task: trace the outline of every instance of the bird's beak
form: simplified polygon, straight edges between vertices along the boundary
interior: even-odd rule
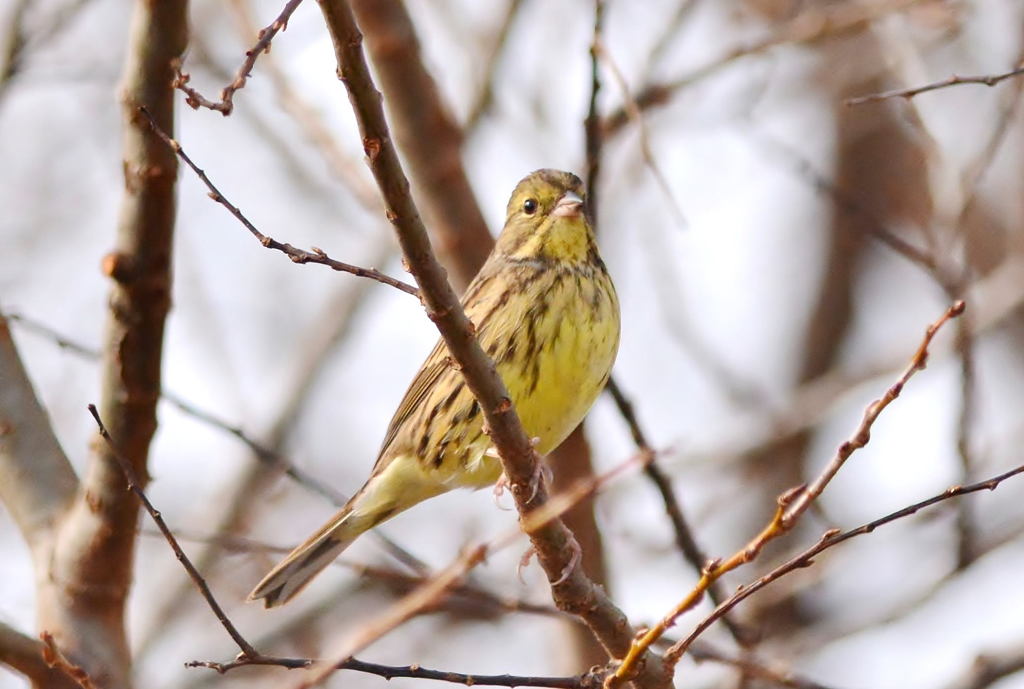
[[[574,217],[580,214],[583,206],[583,200],[579,195],[571,191],[567,191],[557,203],[553,211],[553,215],[561,217]]]

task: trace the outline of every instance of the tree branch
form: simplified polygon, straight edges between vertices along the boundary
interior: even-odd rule
[[[967,486],[954,486],[936,495],[898,510],[883,517],[847,531],[832,529],[826,532],[817,543],[780,565],[750,584],[741,587],[699,624],[689,636],[673,645],[665,655],[666,662],[677,662],[697,637],[705,631],[712,623],[745,599],[787,574],[812,565],[816,556],[825,550],[857,536],[869,533],[880,527],[952,498],[986,490],[993,491],[1005,480],[1024,473],[1024,464],[993,477]]]
[[[33,389],[10,332],[7,316],[0,312],[0,500],[12,515],[35,558],[37,567],[43,567],[52,552],[53,534],[57,521],[73,499],[78,483],[73,469],[54,435],[47,416]]]
[[[59,669],[55,668],[43,659],[47,650],[43,643],[21,633],[0,621],[0,663],[4,664],[28,678],[34,686],[47,689],[81,689],[79,684]]]
[[[335,670],[350,670],[375,675],[390,680],[394,678],[407,678],[432,680],[460,684],[467,686],[538,687],[550,687],[558,689],[590,689],[596,686],[590,675],[567,677],[554,677],[469,674],[423,668],[417,664],[405,666],[386,665],[350,658],[335,665]],[[275,657],[266,656],[254,661],[243,659],[227,663],[217,663],[206,661],[189,661],[186,667],[204,667],[223,673],[238,667],[249,665],[268,665],[294,669],[308,669],[318,662],[310,659]]]
[[[767,543],[779,537],[793,528],[799,519],[821,493],[850,456],[868,443],[872,426],[882,411],[898,397],[911,377],[926,366],[929,346],[936,333],[949,320],[962,314],[966,305],[961,301],[954,304],[936,321],[927,328],[926,333],[906,370],[881,398],[868,406],[860,423],[850,439],[842,443],[833,458],[810,484],[796,487],[779,496],[776,513],[767,526],[745,546],[725,560],[713,560],[706,565],[698,583],[665,617],[635,641],[630,651],[614,675],[607,679],[606,688],[612,689],[627,676],[638,654],[647,649],[673,625],[679,616],[695,607],[711,583],[719,579],[722,575],[756,559]],[[679,660],[680,653],[674,653],[665,660],[672,665]]]
[[[944,80],[917,87],[892,90],[848,99],[843,102],[848,106],[856,106],[869,103],[874,103],[894,98],[902,98],[908,100],[922,93],[938,90],[960,85],[981,85],[992,87],[1007,79],[1024,75],[1024,67],[1019,67],[1010,71],[998,74],[960,77],[956,75]]]
[[[534,486],[538,458],[515,412],[508,393],[490,358],[483,352],[475,338],[472,327],[432,253],[423,223],[409,194],[409,186],[388,133],[380,96],[372,81],[361,48],[361,37],[350,8],[344,0],[321,0],[321,7],[334,43],[341,79],[349,94],[363,140],[368,162],[384,198],[387,216],[395,228],[409,267],[420,285],[423,302],[482,409],[522,519],[548,499],[545,483]],[[611,655],[618,656],[628,649],[634,632],[624,614],[586,576],[571,556],[578,544],[563,523],[556,519],[527,532],[552,586],[552,595],[558,607],[582,617]],[[657,657],[646,653],[636,682],[647,687],[665,687],[672,681]]]
[[[312,263],[326,266],[334,270],[372,279],[417,297],[419,293],[415,287],[371,268],[367,269],[330,258],[323,250],[313,247],[311,251],[299,249],[290,244],[281,242],[260,232],[246,216],[219,191],[206,174],[204,170],[198,167],[185,152],[180,144],[166,133],[143,106],[139,112],[147,119],[152,130],[194,172],[208,189],[210,198],[224,207],[266,248],[282,252],[294,262],[299,264]]]
[[[186,103],[195,110],[202,107],[220,112],[225,116],[230,115],[233,109],[233,94],[244,87],[259,56],[265,52],[269,52],[271,42],[278,32],[287,28],[287,22],[302,0],[289,0],[277,18],[269,25],[259,31],[257,43],[246,52],[246,58],[239,68],[233,81],[222,89],[220,101],[212,101],[206,98],[196,90],[188,85],[190,75],[180,70],[180,58],[174,61],[175,72],[173,86],[187,94]]]
[[[183,0],[135,3],[120,94],[123,114],[124,189],[115,247],[103,260],[102,271],[111,278],[101,385],[101,411],[136,474],[145,480],[150,441],[156,428],[156,408],[161,386],[161,361],[165,318],[170,304],[172,239],[175,216],[176,159],[138,116],[138,107],[146,107],[163,129],[174,130],[173,61],[181,55],[187,43],[187,3]],[[76,498],[60,525],[52,557],[37,578],[37,615],[39,627],[53,635],[55,649],[105,689],[120,689],[131,686],[131,656],[123,617],[132,579],[138,507],[133,497],[126,493],[118,464],[103,442],[94,442],[89,462]]]

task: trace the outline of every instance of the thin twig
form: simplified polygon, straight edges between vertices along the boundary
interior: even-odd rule
[[[471,583],[464,583],[451,588],[451,597],[461,599],[452,606],[465,608],[470,603],[476,605],[482,612],[498,610],[505,612],[515,612],[539,615],[547,617],[563,617],[564,613],[549,605],[537,604],[521,599],[501,596]],[[207,535],[175,528],[174,533],[179,542],[212,545],[227,553],[262,553],[286,555],[293,550],[292,546],[279,546],[246,537],[227,535]],[[331,566],[351,570],[356,576],[380,582],[389,589],[404,595],[428,579],[430,574],[411,574],[390,568],[352,562],[342,558],[332,562]],[[162,537],[161,533],[144,529],[140,533],[145,536]]]
[[[147,118],[152,129],[193,171],[208,189],[210,197],[229,211],[266,248],[282,252],[294,262],[300,264],[313,263],[326,266],[334,270],[372,279],[418,297],[420,292],[415,287],[372,268],[364,268],[332,259],[322,250],[315,247],[310,251],[299,249],[289,244],[280,242],[260,232],[246,217],[237,206],[233,205],[217,188],[202,169],[197,166],[185,152],[179,143],[163,131],[150,116],[146,109],[140,107],[138,111]]]
[[[41,656],[46,665],[59,671],[69,678],[81,689],[99,689],[84,668],[68,659],[58,646],[55,638],[52,633],[45,631],[40,634],[42,645]]]
[[[180,63],[175,65],[176,75],[172,85],[186,94],[186,103],[194,109],[202,107],[220,112],[225,116],[230,115],[233,109],[233,94],[244,87],[259,56],[265,52],[269,52],[271,42],[279,31],[286,29],[289,19],[302,0],[289,0],[277,18],[270,25],[259,31],[257,43],[246,52],[246,58],[239,68],[233,81],[222,89],[219,101],[212,101],[206,98],[195,89],[189,86],[190,75],[180,70]]]
[[[389,680],[395,678],[409,678],[442,681],[469,686],[538,687],[551,687],[559,689],[586,689],[595,685],[587,675],[564,677],[552,677],[504,675],[479,675],[427,669],[416,664],[405,666],[396,666],[365,662],[352,657],[334,665],[336,670],[350,670],[372,674]],[[200,667],[212,669],[222,674],[238,667],[258,665],[282,667],[292,669],[308,669],[318,662],[312,659],[263,656],[255,659],[242,658],[226,663],[219,663],[208,661],[189,661],[185,667]]]
[[[156,524],[172,549],[176,557],[182,565],[219,621],[244,654],[250,656],[257,656],[258,652],[245,640],[217,602],[204,579],[195,568],[180,546],[158,510],[157,511],[141,487],[133,469],[128,461],[121,453],[119,448],[106,429],[95,405],[89,404],[88,409],[96,422],[100,434],[106,442],[112,454],[124,475],[130,491],[134,493]]]
[[[967,486],[954,486],[936,495],[898,510],[883,517],[846,531],[832,529],[826,532],[817,543],[772,570],[752,583],[742,587],[701,622],[688,637],[673,645],[665,655],[666,662],[677,662],[693,641],[715,621],[742,601],[788,573],[810,566],[821,552],[852,538],[872,532],[879,527],[914,514],[921,510],[952,498],[986,490],[993,491],[1005,480],[1024,473],[1024,464],[990,478]]]
[[[898,89],[846,99],[843,105],[854,106],[896,98],[910,99],[922,93],[960,85],[981,85],[992,87],[1005,80],[1019,76],[1024,75],[1024,67],[1017,68],[1000,74],[971,76],[962,77],[956,75],[944,80],[913,88]]]
[[[263,69],[273,86],[279,105],[295,122],[312,145],[313,149],[321,156],[334,176],[365,210],[376,218],[381,215],[382,205],[378,194],[360,167],[356,158],[345,151],[338,138],[336,129],[327,123],[324,114],[311,104],[303,90],[294,88],[288,74],[280,68],[272,53],[268,52],[262,63]],[[231,4],[237,17],[240,31],[247,36],[255,33],[255,22],[252,15],[251,0],[232,0]]]
[[[911,377],[926,366],[929,346],[936,333],[949,320],[958,316],[964,311],[965,305],[960,301],[949,307],[941,317],[927,328],[925,335],[906,370],[882,397],[868,406],[860,423],[850,438],[841,444],[833,458],[810,484],[796,487],[779,496],[777,509],[769,524],[745,546],[725,560],[713,560],[706,565],[698,583],[666,616],[636,640],[614,675],[608,678],[606,686],[611,689],[628,677],[641,653],[648,648],[671,627],[679,616],[695,607],[702,598],[710,583],[717,580],[726,573],[754,560],[768,543],[792,529],[799,519],[822,492],[850,456],[868,443],[872,426],[882,411],[898,397]]]
[[[863,220],[867,231],[884,245],[934,277],[942,273],[942,268],[932,254],[907,242],[895,231],[877,218],[844,189],[840,188],[838,184],[816,169],[814,165],[797,151],[764,131],[750,129],[755,139],[774,153],[788,160],[792,165],[795,172],[805,179],[818,191],[829,196],[840,210]]]

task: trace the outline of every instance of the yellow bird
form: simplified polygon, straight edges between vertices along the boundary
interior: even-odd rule
[[[618,348],[620,324],[618,299],[584,210],[584,190],[580,178],[570,173],[542,168],[518,183],[508,204],[505,225],[489,257],[465,292],[461,302],[475,326],[480,345],[495,361],[529,437],[537,439],[537,451],[544,455],[556,448],[581,421],[606,383]],[[263,600],[267,608],[286,603],[361,534],[415,504],[458,487],[479,488],[496,483],[503,470],[483,429],[483,414],[443,343],[439,341],[418,371],[390,423],[370,478],[337,514],[268,573],[248,597]]]

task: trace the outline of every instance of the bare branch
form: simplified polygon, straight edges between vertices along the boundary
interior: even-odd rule
[[[269,52],[271,42],[278,32],[286,29],[289,19],[302,0],[289,0],[277,18],[269,25],[260,31],[255,45],[246,52],[246,58],[239,68],[233,81],[222,89],[220,101],[212,101],[206,98],[196,90],[188,85],[190,74],[180,71],[180,59],[175,62],[175,75],[173,86],[187,94],[186,103],[195,110],[202,107],[220,112],[225,116],[230,115],[233,109],[233,94],[244,87],[259,56],[265,52]]]
[[[49,689],[80,689],[80,685],[60,669],[55,668],[43,658],[48,649],[38,640],[25,635],[0,621],[0,663],[4,664],[28,678],[37,687],[45,687]]]
[[[625,103],[624,108],[628,117],[638,127],[641,153],[645,164],[651,172],[660,190],[667,201],[680,227],[685,227],[687,223],[685,216],[679,203],[673,194],[666,178],[656,160],[650,144],[649,136],[642,112],[631,92],[624,76],[617,64],[602,43],[596,42],[593,50],[596,56],[602,59],[609,68],[622,94]]]
[[[913,88],[897,89],[884,92],[851,98],[844,101],[845,106],[853,106],[878,102],[894,98],[910,99],[922,93],[938,90],[960,85],[982,85],[992,87],[1005,80],[1019,76],[1024,75],[1024,66],[999,74],[960,77],[956,75],[944,80]]]
[[[289,244],[280,242],[260,232],[246,216],[219,191],[202,169],[198,167],[184,151],[180,144],[159,127],[145,108],[140,108],[140,113],[148,119],[151,128],[177,156],[181,158],[195,173],[208,189],[210,197],[225,208],[266,248],[282,252],[294,262],[301,264],[312,263],[326,266],[334,270],[372,279],[400,290],[414,296],[419,296],[415,287],[371,268],[364,268],[332,259],[323,251],[315,247],[310,251],[299,249]]]
[[[698,573],[702,572],[709,559],[696,540],[672,487],[671,481],[668,476],[657,463],[657,455],[649,443],[640,425],[631,402],[614,379],[610,379],[606,389],[611,395],[621,415],[627,424],[635,444],[640,450],[650,452],[652,459],[645,467],[645,472],[658,491],[665,505],[665,510],[671,524],[677,546],[684,557]],[[742,627],[729,616],[723,622],[735,640],[742,645],[752,641],[752,633]],[[708,590],[709,596],[716,605],[725,599],[726,595],[720,582],[716,581],[710,584]]]
[[[723,614],[751,595],[787,574],[812,565],[816,556],[825,550],[852,538],[872,532],[879,527],[914,514],[923,509],[956,497],[987,490],[995,490],[1002,482],[1020,474],[1024,474],[1024,464],[993,477],[970,485],[952,487],[941,493],[896,511],[876,520],[846,531],[835,529],[827,531],[817,543],[772,570],[752,583],[742,587],[701,622],[687,638],[673,645],[665,657],[677,662],[692,642]]]
[[[241,635],[216,601],[204,579],[196,569],[182,549],[161,515],[147,497],[131,464],[122,453],[106,428],[95,406],[90,404],[88,408],[98,427],[100,434],[110,449],[112,455],[117,462],[130,490],[139,500],[162,533],[164,537],[209,606],[228,633],[246,656],[258,655],[256,651]]]
[[[777,512],[766,527],[745,546],[725,560],[713,560],[706,565],[698,583],[664,618],[636,640],[614,675],[607,679],[606,688],[612,689],[627,676],[638,656],[666,632],[682,614],[694,608],[703,596],[709,585],[726,573],[756,559],[767,543],[788,532],[822,492],[849,457],[869,441],[871,428],[882,411],[898,397],[911,377],[926,366],[929,346],[936,333],[947,321],[960,315],[965,307],[964,302],[957,302],[926,330],[926,334],[906,370],[881,398],[870,404],[856,430],[848,440],[842,443],[833,458],[810,484],[796,487],[779,496]],[[671,664],[677,663],[681,653],[673,653]]]
[[[471,137],[493,104],[493,82],[502,58],[509,44],[509,37],[511,29],[520,10],[525,4],[520,0],[509,0],[506,11],[492,40],[488,40],[489,51],[485,60],[485,66],[483,70],[479,90],[472,102],[462,127],[465,137]]]
[[[227,420],[216,412],[204,408],[172,391],[161,389],[160,398],[184,414],[234,437],[251,450],[258,460],[279,468],[283,473],[300,485],[321,496],[333,504],[342,505],[347,498],[325,483],[295,465],[279,452],[253,438],[241,427]],[[49,326],[24,315],[11,313],[7,315],[7,319],[25,329],[49,340],[58,346],[91,361],[97,361],[102,357],[99,351],[65,336]]]
[[[335,670],[351,670],[379,676],[389,680],[395,678],[408,678],[432,680],[460,684],[468,686],[539,687],[550,687],[562,689],[588,689],[594,686],[588,675],[569,677],[552,677],[501,675],[488,675],[468,674],[423,668],[417,664],[405,666],[393,666],[367,662],[352,657],[335,665]],[[243,658],[229,663],[215,663],[207,661],[193,661],[186,663],[186,667],[205,667],[223,673],[238,667],[249,665],[265,665],[278,666],[291,669],[308,669],[318,661],[300,658],[261,657],[253,660]]]
[[[767,663],[755,657],[748,653],[738,656],[727,654],[706,643],[696,642],[688,647],[687,654],[697,662],[709,661],[732,667],[739,671],[743,678],[763,679],[780,686],[792,689],[829,689],[828,687],[807,678],[797,676],[788,670],[780,670],[775,663]]]
[[[33,551],[37,566],[44,566],[52,549],[53,534],[57,521],[67,508],[76,493],[78,481],[52,430],[46,413],[36,396],[13,341],[6,316],[0,312],[0,499],[16,522],[23,537]]]
[[[352,195],[362,208],[377,217],[382,209],[381,201],[374,186],[359,165],[357,159],[345,151],[338,138],[338,134],[326,121],[323,113],[311,104],[304,92],[293,87],[288,75],[281,69],[271,52],[267,52],[261,65],[273,85],[280,107],[293,118],[316,150],[324,159],[333,175]],[[240,30],[248,37],[256,32],[250,0],[232,0],[231,4],[239,20]],[[250,109],[249,113],[258,112]]]
[[[176,209],[177,161],[138,115],[138,107],[146,107],[163,129],[174,130],[174,100],[171,61],[180,56],[187,43],[187,3],[183,0],[169,0],[157,3],[135,3],[120,91],[123,120],[124,187],[114,249],[104,257],[101,268],[110,281],[101,378],[101,413],[112,433],[119,438],[120,448],[138,476],[146,480],[150,442],[156,429],[156,410],[160,387],[164,323],[170,306],[172,243]],[[117,462],[103,443],[94,441],[80,488],[60,524],[54,548],[44,570],[37,573],[36,603],[39,628],[51,633],[62,653],[83,667],[96,685],[109,689],[124,689],[132,684],[130,650],[124,622],[125,609],[132,581],[138,505],[126,491]]]

